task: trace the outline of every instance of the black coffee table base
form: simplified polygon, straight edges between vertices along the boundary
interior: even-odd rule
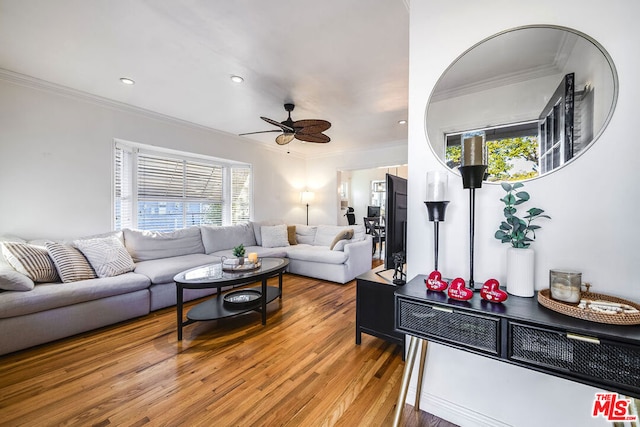
[[[262,300],[260,298],[251,304],[246,304],[239,308],[235,308],[227,304],[223,300],[224,293],[217,297],[209,299],[192,307],[187,314],[187,320],[182,323],[183,327],[197,321],[216,320],[241,314],[252,311],[261,311]],[[267,304],[277,299],[280,295],[278,287],[272,286],[267,286],[267,295],[266,302]],[[261,292],[261,287],[249,288]]]

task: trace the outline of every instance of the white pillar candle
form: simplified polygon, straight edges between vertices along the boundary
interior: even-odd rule
[[[446,172],[440,171],[428,171],[427,174],[427,190],[426,201],[445,201],[447,197],[448,176]]]

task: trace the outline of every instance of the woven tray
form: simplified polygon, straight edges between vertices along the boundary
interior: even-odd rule
[[[582,309],[578,308],[578,303],[568,303],[555,300],[551,298],[549,289],[545,289],[538,292],[538,302],[545,307],[562,314],[581,319],[599,323],[623,325],[635,325],[640,324],[640,313],[627,313],[609,314],[601,313],[588,309]],[[598,300],[602,300],[610,302],[626,304],[640,310],[640,305],[620,298],[602,294],[587,292],[581,292],[581,299]]]

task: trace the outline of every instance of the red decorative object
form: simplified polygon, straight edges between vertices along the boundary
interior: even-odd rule
[[[499,284],[498,280],[494,279],[488,279],[484,284],[482,288],[480,293],[482,298],[488,301],[493,302],[497,302],[499,303],[504,301],[508,298],[508,294],[504,291],[499,288]]]
[[[442,280],[442,276],[440,272],[434,269],[424,281],[427,288],[432,291],[442,292],[447,289],[448,285],[447,281]]]
[[[453,299],[463,301],[467,301],[473,297],[473,291],[465,286],[466,284],[463,278],[457,278],[452,281],[451,285],[448,290],[448,296]]]

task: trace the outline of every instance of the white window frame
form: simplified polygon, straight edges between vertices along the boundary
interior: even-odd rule
[[[138,165],[137,160],[139,154],[154,156],[174,160],[206,164],[222,168],[222,225],[232,225],[232,168],[249,169],[249,216],[246,221],[253,219],[253,197],[254,180],[252,164],[231,161],[219,158],[132,142],[114,138],[111,160],[112,164],[111,194],[112,199],[111,208],[111,228],[115,230],[125,228],[138,228]],[[116,178],[117,174],[115,162],[117,149],[131,153],[131,164],[124,173],[128,173],[129,183],[128,190],[130,194],[130,220],[124,223],[118,228],[116,222]],[[185,224],[185,210],[183,206],[183,228]],[[186,199],[182,203],[188,203],[190,199]],[[245,222],[244,219],[236,223]]]

